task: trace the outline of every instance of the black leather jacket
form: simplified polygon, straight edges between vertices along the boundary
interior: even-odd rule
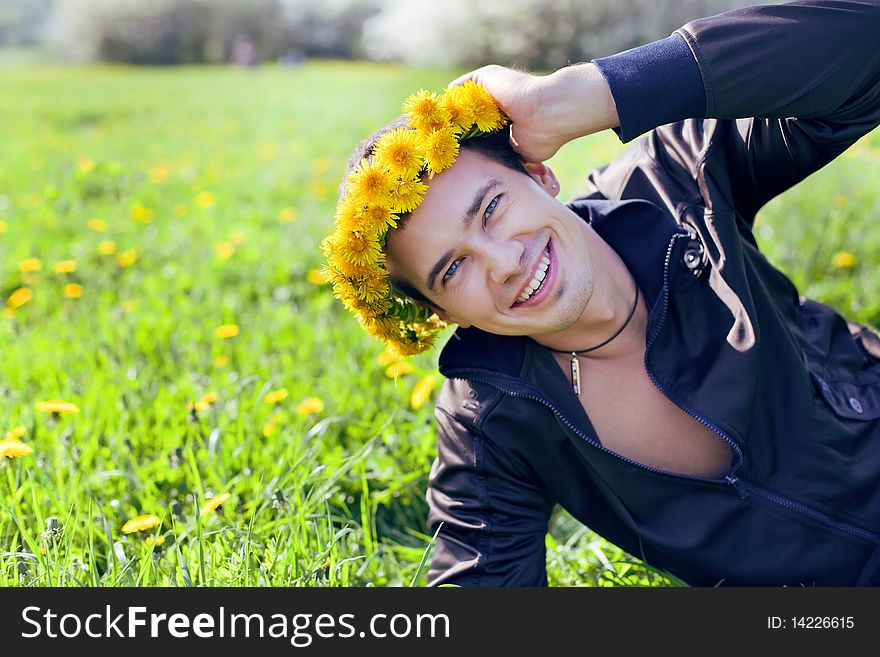
[[[442,523],[428,576],[429,584],[454,583],[467,586],[546,585],[545,533],[555,503],[596,532],[639,558],[694,585],[861,585],[880,583],[880,341],[873,332],[845,320],[830,307],[801,297],[790,280],[763,257],[751,232],[755,214],[762,205],[828,162],[880,123],[880,8],[877,4],[827,1],[749,8],[691,22],[669,37],[686,46],[703,84],[706,118],[680,118],[652,130],[609,165],[589,174],[587,194],[570,204],[620,255],[644,291],[649,311],[644,367],[667,398],[730,444],[734,457],[727,475],[714,479],[664,472],[621,457],[602,446],[571,385],[548,351],[527,337],[500,337],[475,329],[457,330],[441,352],[440,368],[446,379],[436,402],[439,444],[427,495],[431,533]],[[623,80],[600,59],[618,106],[624,140],[637,131],[624,106],[668,67],[662,47],[647,47],[634,55],[656,63]]]

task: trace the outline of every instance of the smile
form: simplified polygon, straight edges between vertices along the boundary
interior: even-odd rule
[[[515,307],[525,304],[534,299],[543,291],[545,283],[549,281],[548,273],[550,269],[551,259],[551,255],[550,244],[548,243],[543,255],[539,261],[530,281],[527,284],[513,305]]]

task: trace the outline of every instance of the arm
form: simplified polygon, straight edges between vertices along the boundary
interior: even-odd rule
[[[547,586],[545,538],[552,505],[540,487],[520,475],[517,470],[492,443],[474,429],[466,426],[439,407],[435,414],[438,421],[439,443],[438,456],[432,467],[427,495],[429,510],[428,523],[432,534],[442,522],[428,576],[428,586],[452,583],[464,586]]]
[[[569,140],[611,127],[626,142],[650,129],[691,118],[723,119],[668,130],[674,157],[694,171],[709,148],[724,148],[729,154],[729,174],[736,188],[732,190],[742,215],[750,218],[761,205],[833,159],[880,122],[880,3],[827,0],[745,8],[690,22],[668,38],[586,64],[566,67],[548,76],[534,76],[498,67],[483,67],[459,79],[474,78],[485,85],[512,119],[511,137],[525,159],[547,159]]]

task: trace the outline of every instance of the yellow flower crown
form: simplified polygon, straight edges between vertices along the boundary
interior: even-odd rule
[[[508,121],[488,92],[474,81],[468,81],[461,85],[448,88],[440,95],[421,90],[407,98],[402,108],[410,126],[392,129],[377,139],[370,158],[364,157],[346,179],[345,192],[337,204],[334,231],[322,241],[321,246],[328,263],[324,270],[333,287],[335,296],[352,312],[367,333],[385,342],[401,356],[417,354],[431,347],[437,335],[447,325],[435,313],[404,296],[390,284],[388,270],[384,267],[386,234],[401,221],[401,215],[412,211],[419,206],[427,189],[426,180],[455,163],[461,141],[500,130]]]

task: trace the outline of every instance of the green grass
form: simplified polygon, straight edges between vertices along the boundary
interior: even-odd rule
[[[0,436],[18,426],[33,453],[0,465],[0,585],[423,586],[432,537],[426,535],[424,489],[436,446],[430,403],[412,409],[409,396],[417,380],[436,374],[436,351],[410,359],[414,371],[391,379],[377,359],[383,348],[360,331],[327,288],[308,281],[308,272],[322,265],[318,243],[330,228],[337,182],[353,144],[397,114],[403,98],[417,88],[441,89],[457,73],[366,64],[312,63],[296,69],[264,68],[250,73],[226,68],[150,69],[30,66],[0,68],[0,299],[22,287],[31,289],[32,299],[0,319]],[[855,320],[880,320],[878,193],[873,174],[880,160],[880,140],[876,134],[803,185],[767,206],[756,230],[763,249],[805,293],[834,304]],[[547,538],[549,579],[552,585],[675,585],[558,511]],[[566,195],[576,194],[587,171],[624,148],[609,133],[570,144],[552,160]],[[123,523],[140,514],[154,514],[162,524],[147,532],[122,534]],[[76,403],[77,414],[56,416],[33,408],[48,398]],[[232,496],[215,511],[199,513],[206,499],[226,491]],[[835,268],[831,259],[839,250],[854,253],[855,267]],[[222,340],[214,330],[222,324],[237,324],[239,335]],[[298,412],[300,403],[315,396],[324,403],[318,412]],[[22,272],[20,262],[39,258],[41,271]],[[63,291],[71,282],[82,286],[81,298],[68,298]],[[210,392],[217,398],[200,411],[189,408]],[[75,260],[75,272],[58,273],[53,264]],[[277,404],[265,403],[268,392],[289,391]],[[99,253],[100,242],[113,241],[116,253]],[[104,233],[88,227],[96,217],[107,223]],[[116,259],[123,251],[135,254],[127,264]]]

